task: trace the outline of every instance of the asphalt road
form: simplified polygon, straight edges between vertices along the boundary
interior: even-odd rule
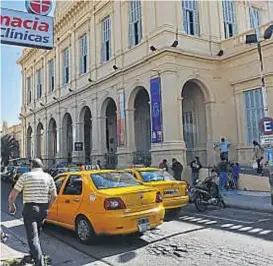
[[[97,265],[165,265],[228,265],[273,265],[273,215],[228,208],[223,210],[219,209],[211,209],[206,212],[201,214],[197,212],[193,206],[188,206],[175,216],[167,215],[165,223],[158,229],[146,233],[142,238],[138,239],[129,236],[109,237],[100,238],[97,244],[92,246],[86,246],[79,243],[73,232],[51,225],[47,225],[44,231],[44,235],[56,240],[61,250],[61,243],[64,243],[71,251],[67,252],[67,263],[52,263],[54,265],[92,265],[86,263],[78,264],[73,264],[73,259],[68,256],[72,254],[72,250],[76,250],[78,255],[88,259]],[[2,183],[1,194],[2,212],[7,213],[7,199],[10,189],[9,185]],[[24,236],[24,232],[23,227],[17,227],[14,232],[19,235]],[[15,218],[20,218],[22,203],[17,201],[18,211]]]

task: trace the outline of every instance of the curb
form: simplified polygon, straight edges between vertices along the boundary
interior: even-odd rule
[[[244,206],[230,203],[226,203],[226,207],[229,208],[233,208],[237,209],[248,210],[257,212],[262,213],[273,214],[273,205],[271,209],[267,208],[263,208],[263,209],[257,207],[249,206]]]

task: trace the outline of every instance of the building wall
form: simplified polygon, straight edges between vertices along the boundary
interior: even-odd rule
[[[200,35],[195,36],[187,35],[183,26],[183,14],[180,1],[142,1],[142,41],[134,47],[129,48],[129,1],[82,1],[66,2],[58,1],[55,12],[55,48],[51,51],[32,49],[25,49],[18,63],[22,66],[23,80],[22,88],[23,96],[22,109],[24,129],[24,155],[27,155],[27,143],[32,143],[34,156],[37,151],[37,127],[40,121],[45,132],[42,142],[41,153],[43,158],[62,158],[68,144],[65,138],[67,129],[63,124],[63,119],[66,113],[71,114],[73,142],[83,142],[83,107],[89,107],[92,115],[92,159],[103,158],[103,154],[108,153],[106,146],[106,109],[109,97],[116,102],[120,92],[125,92],[126,133],[126,144],[118,147],[117,152],[119,165],[127,165],[133,163],[133,154],[137,149],[135,142],[136,135],[141,134],[134,127],[134,101],[138,91],[142,86],[150,96],[150,79],[158,75],[161,77],[164,143],[151,145],[152,164],[156,164],[164,157],[170,159],[175,156],[184,163],[198,153],[206,165],[215,164],[218,156],[213,150],[213,144],[223,136],[232,142],[231,159],[245,162],[250,160],[252,150],[246,142],[243,91],[260,87],[258,54],[255,46],[244,44],[245,35],[252,32],[249,26],[249,9],[245,1],[235,1],[237,35],[225,40],[222,1],[198,1]],[[273,88],[272,39],[262,42],[264,56],[269,109],[272,115]],[[101,20],[110,14],[112,21],[111,44],[112,56],[108,62],[101,63]],[[195,115],[196,148],[186,150],[183,134],[182,112],[189,111],[190,107]],[[273,4],[269,1],[252,1],[254,6],[260,8],[261,32],[265,29],[272,17]],[[87,73],[80,75],[80,39],[83,34],[87,34],[88,46]],[[70,79],[68,84],[62,85],[63,63],[63,50],[68,47],[70,51],[69,61],[70,69]],[[57,141],[54,156],[48,154],[52,144],[50,124],[51,118],[57,122]],[[55,90],[49,91],[49,78],[48,63],[52,58],[55,63]],[[36,70],[43,68],[43,96],[37,100],[36,89],[37,84]],[[27,105],[27,89],[26,78],[32,76],[32,101]],[[72,159],[84,158],[84,153],[73,150]],[[170,47],[176,38],[179,44],[176,48]],[[27,130],[32,128],[32,138],[27,138]],[[221,48],[224,52],[223,56],[216,56]],[[149,50],[152,44],[157,51]],[[113,65],[119,66],[117,70],[113,70]],[[194,94],[190,90],[195,90],[199,97]]]

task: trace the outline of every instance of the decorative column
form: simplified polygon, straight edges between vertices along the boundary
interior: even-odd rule
[[[122,168],[130,166],[133,162],[133,153],[135,150],[129,148],[131,140],[129,136],[128,135],[128,121],[133,122],[134,120],[134,115],[131,116],[125,108],[125,93],[124,88],[121,88],[118,93],[117,110],[117,123],[118,147],[117,151],[118,159],[118,168]]]
[[[213,121],[215,121],[217,120],[213,118],[213,107],[215,102],[205,102],[206,114],[206,118],[207,136],[207,164],[209,167],[215,165],[218,160],[217,159],[217,151],[214,150],[214,143],[215,139],[213,127]]]
[[[157,76],[161,77],[160,78],[161,104],[162,119],[161,124],[162,135],[163,141],[156,143],[152,143],[151,148],[152,164],[156,166],[163,160],[161,159],[166,159],[170,162],[173,157],[180,161],[184,166],[186,162],[186,157],[185,153],[186,151],[185,144],[183,138],[183,129],[181,125],[182,123],[181,100],[179,87],[177,84],[177,74],[175,71],[167,70]],[[153,112],[154,106],[151,105],[151,120],[153,120]],[[151,97],[151,103],[153,103],[152,95]],[[151,78],[155,78],[155,76]]]

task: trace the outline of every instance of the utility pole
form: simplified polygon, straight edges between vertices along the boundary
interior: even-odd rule
[[[268,111],[267,94],[265,82],[264,69],[263,59],[261,45],[260,29],[258,23],[258,22],[255,16],[253,6],[252,8],[251,0],[248,0],[248,2],[250,10],[251,17],[254,23],[254,26],[256,37],[257,46],[260,63],[260,74],[261,82],[262,96],[263,102],[264,116],[268,117]]]

